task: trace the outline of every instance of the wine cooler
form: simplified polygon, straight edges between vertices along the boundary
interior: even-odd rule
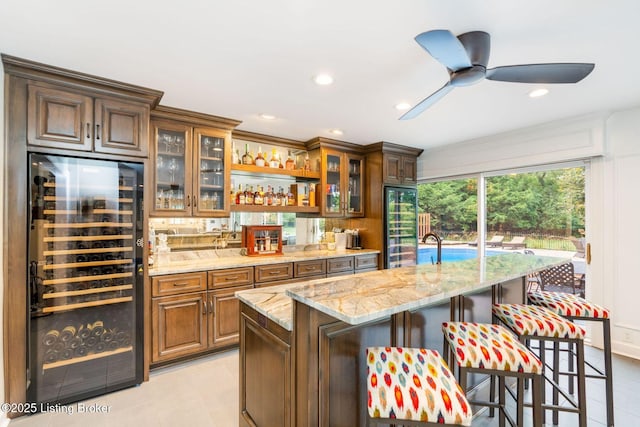
[[[143,221],[142,202],[143,168],[140,164],[35,154],[30,154],[30,175],[29,296],[28,402],[43,402],[68,403],[141,383],[143,370],[142,315]]]

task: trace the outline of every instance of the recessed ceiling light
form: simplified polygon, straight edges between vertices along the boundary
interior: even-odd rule
[[[334,135],[343,135],[343,131],[339,129],[332,129],[328,131],[330,132],[330,133]]]
[[[395,108],[398,110],[408,110],[411,106],[410,104],[406,103],[403,102],[396,105]]]
[[[545,95],[549,92],[548,89],[544,88],[538,88],[540,89],[536,89],[529,92],[529,97],[534,98],[540,97]]]
[[[327,74],[317,74],[313,79],[316,84],[321,85],[329,85],[333,83],[333,77]]]
[[[259,115],[262,119],[269,120],[274,120],[276,117],[273,115],[265,113],[263,113]]]

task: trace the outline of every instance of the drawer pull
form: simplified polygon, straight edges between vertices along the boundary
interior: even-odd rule
[[[313,266],[305,266],[305,270],[307,270],[308,271],[317,269],[319,267]]]
[[[283,274],[281,273],[283,272],[279,271],[275,270],[277,271],[270,271],[269,274],[272,275]]]
[[[173,286],[176,287],[183,287],[188,286],[188,283],[173,283]]]
[[[225,277],[224,280],[227,281],[231,281],[239,279],[239,276],[235,275],[237,276],[233,276]]]

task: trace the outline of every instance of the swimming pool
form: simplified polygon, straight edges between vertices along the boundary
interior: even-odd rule
[[[442,247],[442,262],[453,262],[476,258],[477,256],[477,248],[464,248]],[[435,263],[437,258],[437,247],[422,247],[418,249],[418,255],[417,262],[418,264]],[[488,250],[484,253],[488,256],[496,255],[502,253],[499,251],[492,251]]]

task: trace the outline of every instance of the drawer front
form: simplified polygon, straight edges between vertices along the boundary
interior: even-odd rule
[[[294,262],[294,277],[304,277],[322,275],[326,274],[327,264],[325,259],[321,259],[317,260]]]
[[[253,285],[254,274],[253,267],[245,267],[241,268],[227,269],[211,271],[209,273],[209,288],[212,289],[224,288],[234,286],[249,285]]]
[[[367,254],[365,255],[361,255],[355,256],[355,270],[373,269],[377,269],[378,265],[378,254]]]
[[[354,270],[354,259],[353,255],[348,257],[332,258],[327,259],[327,273],[330,274],[341,272],[349,272]]]
[[[152,296],[155,297],[188,293],[202,291],[207,289],[207,279],[206,272],[200,272],[196,273],[189,273],[152,277]]]
[[[255,267],[255,282],[258,283],[273,281],[278,280],[283,280],[293,278],[293,263],[280,263],[282,264],[259,265]]]

